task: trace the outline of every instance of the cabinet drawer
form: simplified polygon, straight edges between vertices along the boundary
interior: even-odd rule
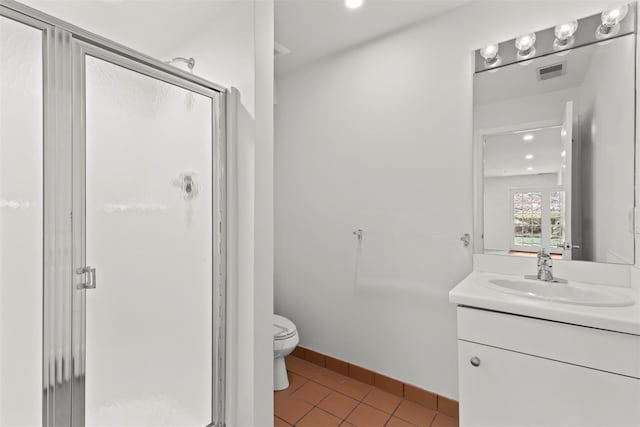
[[[458,316],[458,338],[464,340],[488,345],[610,372],[640,378],[640,336],[521,316],[459,306],[457,310]]]

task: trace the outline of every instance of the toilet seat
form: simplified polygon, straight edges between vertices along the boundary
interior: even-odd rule
[[[274,341],[285,340],[294,336],[297,334],[297,330],[294,324],[290,320],[278,315],[273,314],[273,331]]]

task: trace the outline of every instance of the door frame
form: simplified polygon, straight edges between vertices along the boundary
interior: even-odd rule
[[[482,128],[473,131],[472,149],[473,201],[473,237],[472,241],[474,253],[481,254],[485,252],[484,235],[484,143],[487,136],[509,133],[517,131],[524,131],[552,127],[562,127],[562,120],[545,120],[506,125],[490,128]]]
[[[212,98],[212,190],[213,216],[212,220],[213,276],[212,320],[213,324],[212,351],[212,409],[210,426],[225,426],[227,274],[226,270],[227,200],[227,154],[226,103],[228,91],[222,86],[192,74],[12,0],[0,0],[0,15],[43,31],[44,135],[44,156],[43,327],[43,381],[42,426],[84,426],[85,296],[86,290],[75,289],[79,277],[73,272],[84,264],[84,57],[90,55],[137,72]]]

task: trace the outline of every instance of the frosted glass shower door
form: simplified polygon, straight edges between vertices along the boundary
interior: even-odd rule
[[[33,426],[42,424],[42,407],[43,385],[42,375],[43,305],[43,62],[42,31],[4,17],[0,16],[0,426]]]
[[[86,263],[96,269],[95,289],[86,289],[86,337],[85,396],[86,426],[205,426],[212,421],[212,295],[213,255],[212,150],[214,103],[212,98],[127,67],[86,55],[84,59],[85,75],[85,141],[84,146]],[[88,274],[81,277],[92,280]]]

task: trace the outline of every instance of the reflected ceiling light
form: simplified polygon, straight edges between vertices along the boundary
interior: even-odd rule
[[[596,38],[601,39],[611,37],[616,35],[619,31],[620,27],[619,23],[625,18],[628,12],[628,6],[627,4],[609,10],[602,13],[601,18],[602,23],[598,28],[596,32]]]
[[[490,67],[494,67],[500,64],[501,60],[499,53],[499,46],[496,42],[495,44],[490,44],[480,49],[480,55],[484,58],[484,62],[485,66]]]
[[[531,167],[527,167],[528,172],[529,171],[532,171],[533,169],[533,167],[529,166]]]
[[[536,37],[535,33],[528,33],[520,36],[515,39],[515,46],[518,51],[517,56],[519,60],[527,59],[532,57],[535,55],[536,51],[535,47]]]
[[[566,157],[566,150],[563,150],[561,153],[561,157]]]
[[[534,155],[532,154],[528,154],[524,157],[528,160],[533,159]]]
[[[345,0],[345,6],[350,9],[355,9],[360,8],[363,4],[364,1],[362,0]]]
[[[526,141],[530,141],[534,139],[534,136],[531,134],[526,134],[523,136],[523,140]]]
[[[578,21],[574,21],[556,26],[554,29],[555,39],[553,45],[554,50],[561,50],[570,48],[574,45],[575,41],[574,35],[578,27]]]
[[[567,133],[566,129],[562,128],[561,132],[561,136],[563,137],[567,135]]]

